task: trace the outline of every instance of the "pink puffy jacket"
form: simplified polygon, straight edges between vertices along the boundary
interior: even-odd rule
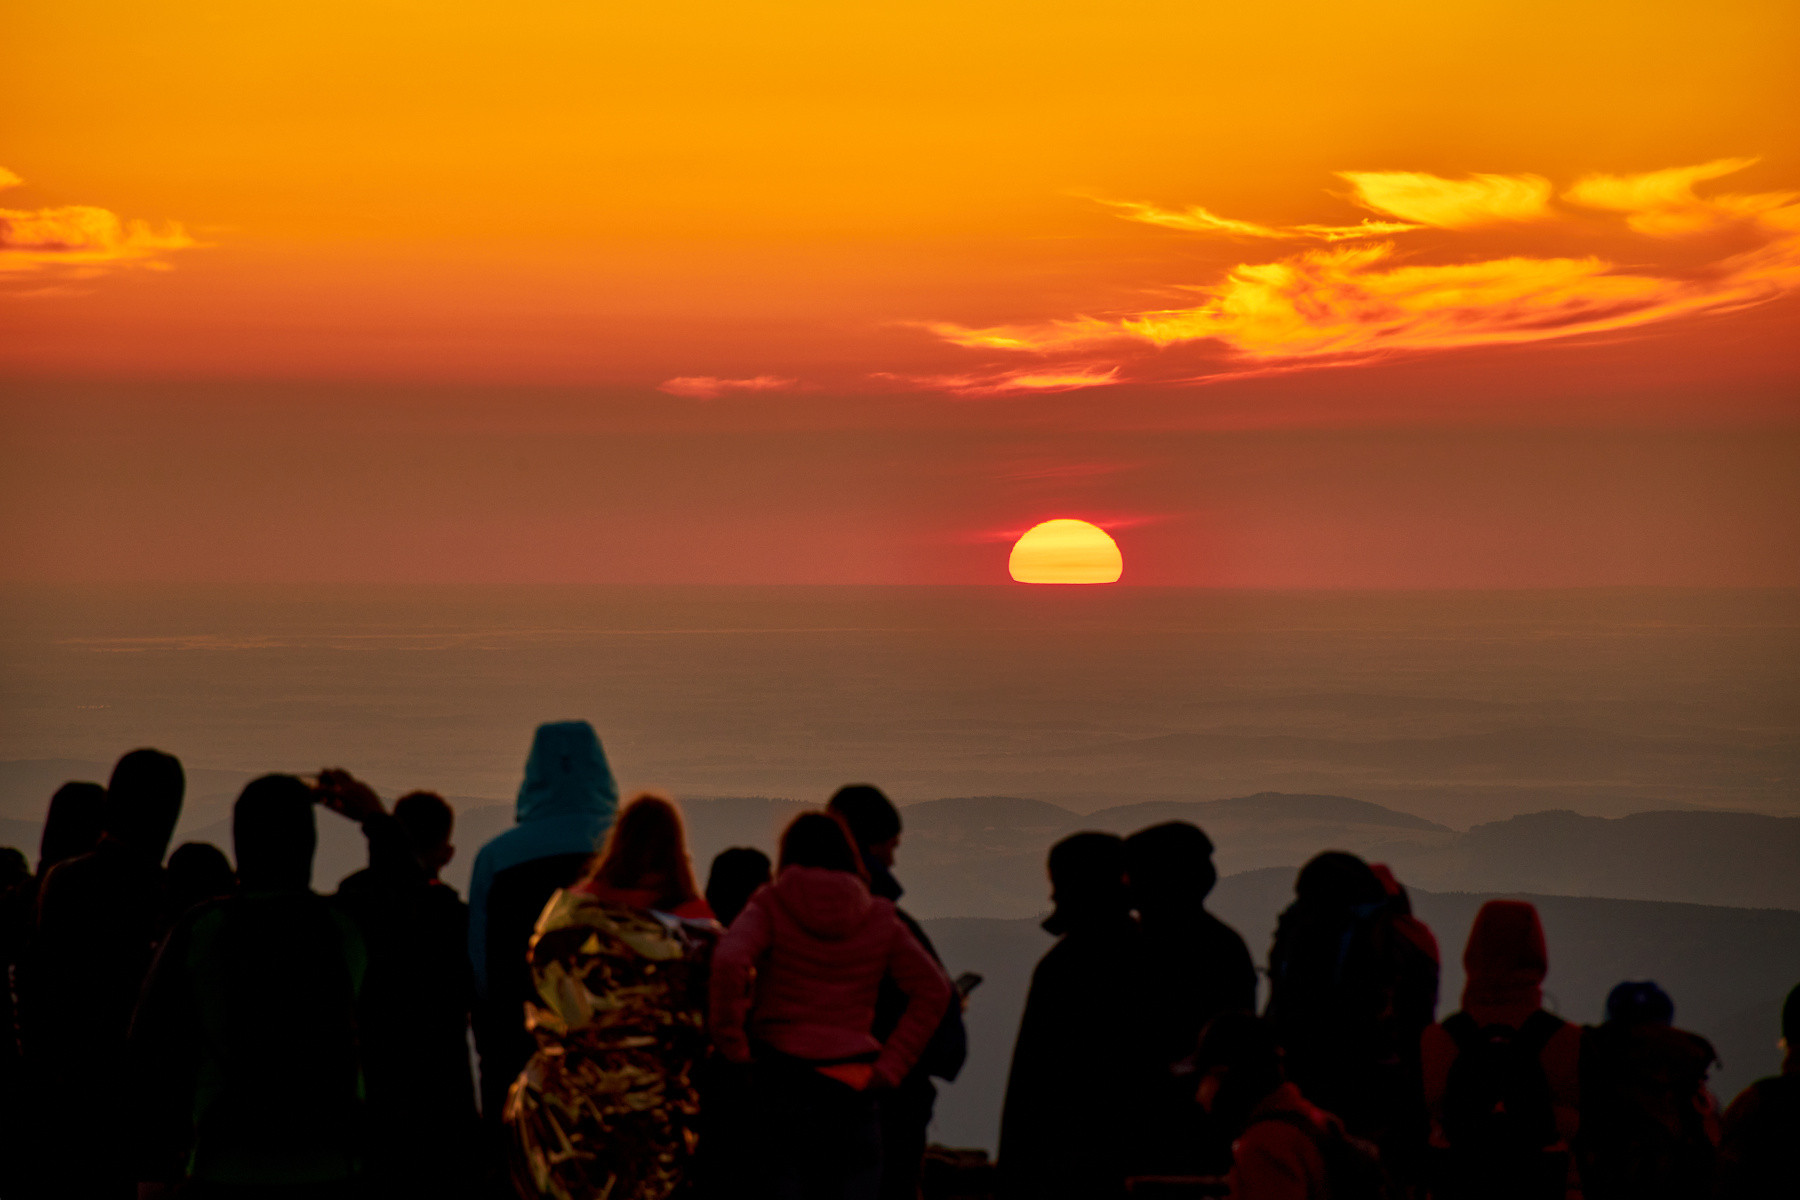
[[[950,999],[951,986],[942,969],[900,922],[890,901],[871,896],[861,879],[847,872],[811,867],[789,867],[772,884],[759,888],[719,943],[711,963],[711,1016],[715,1042],[729,1060],[747,1063],[753,1037],[790,1056],[817,1061],[842,1061],[874,1053],[873,1082],[891,1087],[905,1077],[933,1034]],[[908,997],[908,1007],[884,1046],[870,1034],[878,990],[884,975],[891,975]]]

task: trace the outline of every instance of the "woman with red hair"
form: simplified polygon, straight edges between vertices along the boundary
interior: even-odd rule
[[[503,1117],[510,1134],[514,1182],[521,1196],[563,1200],[663,1200],[679,1191],[691,1172],[699,1106],[693,1070],[707,1048],[707,968],[719,928],[695,884],[679,812],[671,800],[642,794],[621,811],[602,848],[576,883],[550,897],[529,944],[535,994],[525,1017],[539,1047],[508,1093]]]

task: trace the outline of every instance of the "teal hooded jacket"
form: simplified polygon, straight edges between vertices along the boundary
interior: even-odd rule
[[[506,869],[539,858],[594,851],[611,824],[618,802],[617,786],[597,734],[586,720],[547,723],[538,727],[518,795],[515,827],[493,838],[479,851],[472,869],[469,904],[469,949],[477,993],[485,997],[488,989],[488,965],[486,961],[488,895],[494,877]]]

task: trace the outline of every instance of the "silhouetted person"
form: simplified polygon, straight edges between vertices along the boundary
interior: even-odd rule
[[[1142,939],[1126,894],[1124,843],[1112,834],[1083,832],[1062,839],[1049,851],[1048,866],[1054,911],[1042,926],[1059,939],[1034,969],[1008,1077],[998,1151],[999,1194],[1006,1200],[1109,1200],[1123,1194],[1136,1064],[1141,1060]]]
[[[236,876],[229,859],[216,845],[204,842],[186,842],[177,847],[169,856],[166,868],[169,899],[168,911],[171,922],[199,903],[230,895],[236,885]]]
[[[917,1200],[927,1135],[937,1096],[932,1077],[954,1081],[966,1058],[967,1044],[960,998],[953,998],[923,1054],[902,1082],[881,1098],[883,1157],[881,1196],[885,1200]],[[852,834],[869,880],[870,893],[895,903],[895,914],[941,969],[941,959],[920,925],[898,905],[904,890],[891,872],[903,829],[899,812],[885,794],[872,785],[860,784],[841,787],[831,798],[827,809],[842,818]],[[879,1039],[887,1038],[907,1008],[907,996],[894,979],[883,979],[872,1033]]]
[[[1218,1173],[1229,1154],[1228,1140],[1208,1133],[1205,1113],[1195,1104],[1191,1060],[1202,1029],[1221,1012],[1253,1012],[1256,995],[1256,969],[1242,937],[1205,909],[1205,901],[1217,880],[1211,841],[1200,828],[1178,820],[1146,828],[1125,839],[1125,861],[1130,899],[1138,914],[1145,945],[1143,1050],[1139,1119],[1131,1168],[1133,1174],[1172,1175]]]
[[[1284,1075],[1281,1050],[1271,1023],[1246,1012],[1226,1012],[1207,1024],[1195,1055],[1198,1103],[1234,1143],[1228,1183],[1231,1200],[1325,1200],[1376,1195],[1381,1166],[1373,1147],[1350,1137],[1337,1117],[1309,1102]]]
[[[46,1020],[36,1020],[31,1005],[43,998],[34,988],[36,966],[34,941],[37,900],[45,875],[61,861],[93,851],[102,835],[107,789],[92,781],[64,783],[51,798],[40,839],[36,873],[0,893],[0,1195],[36,1195],[33,1175],[45,1151],[42,1099],[46,1085],[38,1082],[36,1072],[44,1064],[27,1043],[32,1033],[42,1029]]]
[[[716,918],[722,925],[729,927],[756,890],[773,880],[772,865],[767,855],[758,849],[747,847],[731,847],[716,855],[710,866],[704,897]]]
[[[1705,1082],[1716,1055],[1707,1039],[1673,1027],[1675,1007],[1671,998],[1653,982],[1621,982],[1608,996],[1605,1022],[1584,1034],[1581,1052],[1580,1129],[1576,1145],[1584,1197],[1588,1200],[1671,1200],[1704,1196],[1711,1190],[1719,1135],[1717,1111]]]
[[[881,1184],[881,1130],[876,1099],[905,1080],[937,1028],[954,990],[942,970],[897,917],[891,901],[869,894],[861,860],[841,819],[814,811],[795,817],[782,836],[777,880],[758,891],[718,944],[711,981],[711,1023],[718,1051],[734,1063],[753,1063],[753,1086],[774,1194],[784,1200],[876,1200]],[[907,995],[906,1009],[886,1039],[872,1032],[883,977],[893,979]]]
[[[759,1119],[754,1106],[750,1065],[730,1062],[721,1055],[711,1055],[695,1066],[699,1088],[701,1132],[697,1172],[700,1196],[728,1198],[739,1193],[758,1168],[756,1127]],[[730,927],[757,890],[773,881],[772,865],[766,853],[751,847],[732,847],[717,854],[711,863],[705,891],[706,902],[722,926]]]
[[[1535,907],[1523,901],[1491,900],[1476,915],[1463,956],[1466,979],[1461,1011],[1426,1029],[1422,1039],[1424,1093],[1431,1119],[1432,1194],[1442,1200],[1549,1200],[1580,1193],[1571,1151],[1580,1127],[1580,1028],[1542,1009],[1542,986],[1548,968],[1544,934]]]
[[[477,1150],[479,1132],[467,1042],[473,987],[467,953],[468,911],[454,889],[437,878],[453,855],[453,810],[434,792],[414,792],[400,798],[389,816],[372,794],[345,776],[326,773],[321,782],[338,784],[340,811],[359,822],[369,840],[370,866],[343,879],[335,900],[354,917],[366,943],[369,964],[361,1011],[370,1131],[370,1186],[383,1196],[453,1197],[469,1194],[481,1163]]]
[[[269,775],[247,784],[233,808],[233,834],[240,886],[238,894],[201,905],[180,917],[158,954],[131,1028],[131,1049],[145,1105],[137,1123],[140,1179],[186,1186],[184,1196],[324,1198],[351,1194],[364,1152],[357,1001],[367,965],[363,942],[352,919],[308,888],[316,839],[313,790],[294,776]]]
[[[1355,855],[1330,850],[1311,859],[1297,875],[1294,900],[1282,914],[1269,958],[1270,996],[1266,1010],[1285,1049],[1285,1073],[1307,1098],[1340,1118],[1353,1135],[1387,1143],[1407,1121],[1406,1109],[1415,1105],[1417,1075],[1413,1048],[1435,1002],[1436,978],[1430,958],[1401,925],[1417,923],[1405,912],[1403,891],[1392,895],[1376,872]]]
[[[709,958],[721,930],[696,887],[679,809],[663,796],[639,795],[622,809],[602,849],[574,885],[555,894],[539,920],[531,944],[531,968],[538,988],[531,1004],[537,1049],[508,1095],[505,1112],[515,1191],[522,1197],[604,1197],[608,1200],[658,1200],[691,1193],[701,1112],[695,1069],[708,1052]]]
[[[41,837],[37,875],[41,878],[52,867],[66,859],[87,853],[97,846],[105,832],[107,789],[96,782],[71,781],[61,786],[51,799]]]
[[[121,1148],[129,1121],[122,1109],[124,1048],[133,1006],[166,922],[167,890],[162,860],[181,809],[185,780],[179,761],[158,751],[143,748],[122,756],[111,775],[104,807],[103,837],[93,850],[61,861],[44,876],[39,890],[32,969],[25,997],[27,1051],[42,1089],[44,1176],[65,1197],[121,1197],[132,1193],[131,1164]]]
[[[1424,1155],[1429,1136],[1429,1119],[1424,1102],[1420,1047],[1423,1031],[1435,1021],[1441,973],[1441,951],[1435,935],[1425,923],[1414,916],[1408,892],[1386,864],[1369,864],[1388,897],[1384,934],[1395,973],[1391,1012],[1386,1019],[1398,1064],[1380,1075],[1389,1090],[1378,1106],[1384,1117],[1381,1128],[1371,1131],[1377,1138],[1384,1163],[1399,1186],[1416,1191],[1424,1184]]]
[[[23,1138],[28,1103],[23,1060],[18,1035],[16,1000],[13,981],[24,948],[29,922],[30,902],[36,888],[24,853],[12,847],[0,847],[0,1197],[24,1188],[24,1180],[18,1176],[31,1143]]]
[[[537,729],[517,800],[517,826],[489,841],[477,854],[470,883],[468,944],[475,986],[474,1034],[480,1059],[482,1115],[496,1131],[507,1091],[535,1048],[525,1025],[525,1006],[533,991],[526,951],[533,927],[553,892],[574,882],[607,831],[617,805],[617,788],[599,739],[587,721],[547,723]]]
[[[1800,1195],[1800,985],[1789,992],[1781,1013],[1782,1074],[1758,1080],[1738,1095],[1724,1113],[1719,1160],[1717,1200],[1776,1200]]]

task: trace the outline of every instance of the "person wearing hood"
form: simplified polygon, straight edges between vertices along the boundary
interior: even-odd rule
[[[967,1057],[967,1040],[960,999],[948,1004],[936,1031],[914,1068],[898,1086],[881,1098],[883,1157],[881,1197],[885,1200],[916,1200],[929,1127],[937,1098],[933,1077],[953,1082]],[[921,926],[898,904],[904,890],[891,872],[903,827],[898,810],[880,789],[866,783],[842,786],[831,798],[827,809],[840,817],[850,830],[867,873],[871,894],[894,902],[896,915],[925,951],[942,967],[942,961]],[[883,980],[876,1007],[873,1035],[884,1040],[896,1026],[907,1006],[907,996],[892,978]]]
[[[1440,1200],[1557,1200],[1582,1196],[1580,1180],[1571,1151],[1579,1132],[1581,1029],[1544,1010],[1542,988],[1547,972],[1546,938],[1535,906],[1518,900],[1490,900],[1481,907],[1473,923],[1463,957],[1466,980],[1461,1011],[1426,1029],[1420,1040],[1423,1087],[1430,1120],[1432,1195]]]
[[[574,882],[608,830],[617,806],[617,787],[597,734],[587,721],[545,723],[537,729],[517,799],[516,826],[489,841],[477,854],[471,873],[468,922],[468,945],[476,994],[472,1022],[480,1064],[482,1114],[496,1130],[507,1092],[536,1047],[525,1025],[525,1006],[534,994],[527,954],[532,930],[551,895]]]
[[[1003,1107],[998,1154],[998,1195],[1005,1200],[1109,1200],[1124,1195],[1128,1138],[1135,1124],[1136,1066],[1143,1059],[1141,1013],[1143,941],[1126,892],[1124,842],[1112,833],[1082,832],[1066,837],[1050,849],[1048,866],[1054,910],[1042,927],[1059,939],[1034,970],[1014,1050]]]
[[[26,1045],[32,1075],[43,1084],[39,1108],[46,1136],[39,1145],[47,1180],[55,1180],[58,1195],[72,1198],[130,1196],[133,1186],[130,1161],[122,1151],[125,1044],[134,1005],[166,924],[167,888],[163,859],[181,811],[186,779],[178,759],[153,749],[139,749],[122,756],[111,775],[103,808],[103,835],[94,849],[62,860],[45,873],[38,891],[32,969],[24,998]]]
[[[952,988],[943,971],[900,921],[891,900],[871,895],[851,836],[838,817],[817,811],[797,816],[782,834],[776,881],[758,890],[718,944],[710,983],[712,1032],[720,1053],[730,1062],[753,1064],[753,1085],[767,1158],[767,1182],[777,1197],[873,1200],[880,1194],[882,1141],[876,1096],[902,1085],[930,1040],[951,1000]],[[882,979],[891,977],[907,998],[905,1010],[884,1040],[873,1033]]]
[[[1204,907],[1217,878],[1211,841],[1199,827],[1184,821],[1172,821],[1143,829],[1124,840],[1128,893],[1138,913],[1145,944],[1146,1020],[1144,1047],[1148,1057],[1140,1066],[1144,1089],[1144,1112],[1131,1165],[1134,1175],[1220,1174],[1229,1158],[1229,1140],[1208,1129],[1206,1115],[1195,1102],[1191,1063],[1202,1030],[1220,1013],[1254,1011],[1256,991],[1256,970],[1243,938]]]

